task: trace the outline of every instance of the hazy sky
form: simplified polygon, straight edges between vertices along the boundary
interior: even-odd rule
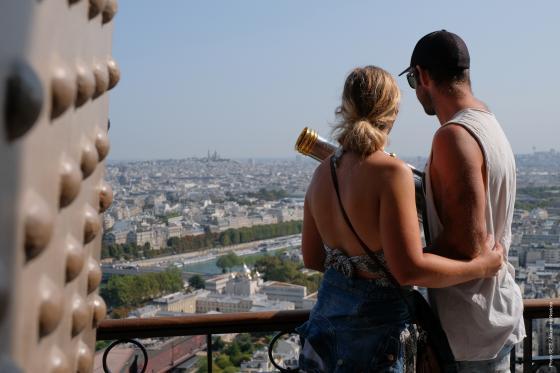
[[[216,0],[128,0],[120,2],[115,26],[113,53],[122,70],[122,80],[111,94],[111,159],[179,158],[205,155],[208,150],[216,150],[224,157],[292,157],[295,140],[303,127],[310,126],[328,138],[346,75],[353,67],[374,64],[396,75],[408,65],[414,44],[426,33],[443,28],[458,34],[467,42],[471,57],[471,75],[474,93],[489,105],[501,122],[516,154],[559,147],[560,131],[560,2],[556,0],[527,2],[515,1],[408,1]],[[402,156],[427,155],[432,136],[438,125],[436,118],[426,116],[404,77],[397,79],[403,93],[400,113],[391,136],[390,150]]]

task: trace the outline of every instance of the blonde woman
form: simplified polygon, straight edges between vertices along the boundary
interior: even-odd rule
[[[430,287],[446,287],[478,278],[494,276],[501,267],[503,250],[499,245],[492,248],[489,241],[481,255],[469,261],[458,261],[424,252],[421,243],[415,203],[415,193],[410,168],[401,161],[383,152],[390,131],[398,113],[400,92],[393,77],[383,69],[373,66],[354,69],[346,79],[341,105],[337,110],[338,123],[334,129],[334,136],[340,145],[339,151],[316,169],[305,198],[302,250],[305,266],[325,273],[318,295],[318,299],[308,321],[298,329],[303,341],[300,369],[307,372],[410,372],[413,361],[414,347],[410,341],[412,316],[403,298],[389,280],[386,269],[404,290],[411,285]],[[375,258],[367,256],[360,240],[374,253]],[[340,203],[338,199],[335,183],[339,191]],[[349,220],[344,217],[343,208]]]

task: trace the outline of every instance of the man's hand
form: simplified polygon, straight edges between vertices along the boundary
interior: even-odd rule
[[[479,256],[474,259],[480,263],[482,271],[482,276],[486,278],[492,277],[496,275],[502,267],[504,262],[504,248],[497,240],[493,245],[494,239],[493,235],[488,235],[484,247]]]

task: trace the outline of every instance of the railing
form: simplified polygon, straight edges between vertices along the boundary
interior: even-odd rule
[[[219,334],[253,332],[274,331],[289,332],[308,319],[309,311],[295,310],[297,311],[280,311],[220,314],[199,314],[187,316],[134,319],[104,320],[97,330],[97,340],[119,340],[123,339],[201,335],[207,335],[207,349],[208,371],[211,372],[212,362],[212,334]],[[560,317],[560,298],[547,299],[524,300],[524,317],[527,335],[524,341],[523,350],[523,358],[516,358],[515,351],[511,351],[512,373],[516,364],[523,364],[523,373],[533,372],[532,339],[532,320],[537,319],[549,318],[552,310],[553,316]],[[548,364],[548,357],[539,357],[537,360],[544,364]]]

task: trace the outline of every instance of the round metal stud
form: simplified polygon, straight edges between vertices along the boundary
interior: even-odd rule
[[[33,69],[25,63],[21,62],[15,65],[6,82],[6,88],[4,108],[5,127],[7,139],[11,141],[22,136],[34,125],[38,118],[42,108],[44,97],[43,89],[39,78]]]
[[[83,249],[80,243],[76,239],[69,235],[66,240],[66,282],[70,282],[78,276],[82,270],[85,260],[85,254]]]
[[[118,5],[117,0],[107,0],[107,3],[106,3],[102,13],[102,20],[104,24],[109,22],[112,20],[118,9]]]
[[[98,161],[100,162],[104,160],[108,154],[110,149],[110,143],[108,138],[107,131],[103,131],[99,129],[96,135],[95,141],[95,145],[98,155]]]
[[[79,296],[75,296],[72,305],[72,337],[76,336],[83,331],[86,327],[88,323],[90,316],[90,311],[85,301]]]
[[[100,186],[99,189],[99,212],[102,213],[106,211],[110,206],[112,204],[113,198],[113,192],[111,187],[107,182],[103,181]]]
[[[51,111],[51,118],[53,119],[58,117],[64,113],[72,104],[74,102],[76,93],[75,90],[75,85],[70,74],[66,69],[60,67],[54,70],[51,83],[52,104]]]
[[[115,87],[119,81],[121,76],[119,67],[114,59],[110,58],[107,62],[107,65],[109,77],[109,84],[108,88],[111,89]]]
[[[60,189],[59,206],[62,208],[70,205],[79,193],[82,179],[82,173],[78,165],[66,156],[63,156],[63,159],[61,163],[60,180]]]
[[[67,358],[64,354],[58,347],[54,346],[51,351],[49,358],[49,367],[47,371],[50,373],[70,373],[71,371]]]
[[[41,336],[45,336],[53,332],[59,324],[62,318],[64,306],[63,303],[63,297],[61,292],[48,278],[44,277],[41,281],[39,292],[40,300],[41,300],[39,314],[39,332]]]
[[[26,210],[27,211],[24,224],[25,228],[25,249],[27,261],[40,254],[47,246],[51,238],[53,230],[53,218],[48,206],[41,198],[34,193],[31,193],[29,197]]]
[[[97,165],[98,161],[98,154],[96,149],[90,141],[84,139],[83,142],[81,160],[81,166],[80,164],[83,179],[85,179],[91,175],[94,171]]]
[[[101,321],[105,318],[107,310],[106,305],[103,299],[98,295],[94,295],[90,301],[90,306],[92,310],[92,326],[97,327]]]
[[[100,96],[105,92],[106,92],[109,87],[109,69],[101,64],[96,64],[94,67],[93,72],[95,80],[95,89],[94,93],[93,98],[96,98]]]
[[[90,99],[92,98],[95,91],[96,81],[93,72],[87,69],[84,66],[80,65],[77,68],[77,77],[76,81],[77,87],[77,91],[75,101],[75,106],[79,107],[86,103]]]
[[[88,373],[92,371],[93,365],[93,355],[90,348],[84,343],[81,340],[78,347],[77,356],[77,373]]]
[[[84,245],[90,242],[96,237],[99,232],[101,227],[99,215],[95,209],[89,205],[86,206],[84,214],[85,215],[84,232]]]
[[[88,263],[88,294],[96,290],[99,286],[101,282],[102,278],[102,273],[99,265],[97,261],[93,258],[89,258]]]
[[[92,19],[94,18],[105,8],[106,0],[89,0],[90,5],[89,8],[89,18]]]

